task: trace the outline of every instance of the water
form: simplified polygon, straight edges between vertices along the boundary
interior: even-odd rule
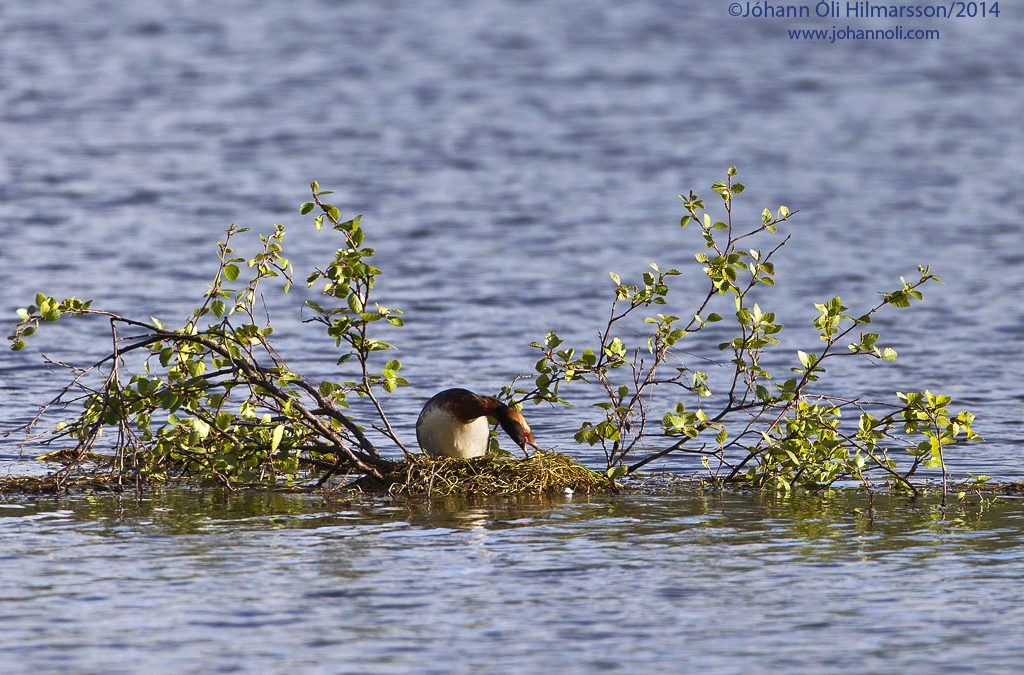
[[[422,400],[447,385],[492,392],[534,362],[526,345],[552,328],[576,340],[593,336],[604,313],[608,269],[627,276],[650,262],[686,264],[693,242],[678,235],[679,192],[706,188],[729,164],[739,164],[748,219],[778,202],[801,210],[778,265],[779,287],[763,301],[796,331],[791,349],[814,347],[811,303],[838,293],[852,306],[864,306],[918,263],[931,263],[946,283],[918,307],[878,326],[902,357],[892,366],[841,370],[832,391],[877,397],[920,386],[947,393],[977,413],[986,444],[958,450],[949,457],[953,470],[1020,480],[1021,294],[1024,62],[1008,57],[1024,39],[1024,23],[1006,11],[999,19],[943,22],[940,42],[788,43],[783,23],[730,19],[718,2],[245,2],[112,3],[83,1],[62,3],[5,2],[0,7],[0,308],[9,318],[40,289],[144,316],[183,317],[212,269],[211,245],[227,225],[291,224],[290,254],[299,270],[328,258],[335,244],[298,226],[297,207],[311,178],[336,189],[345,214],[360,213],[385,270],[380,299],[408,311],[409,326],[394,335],[412,385],[387,402],[407,438]],[[32,653],[43,668],[229,663],[330,667],[372,661],[378,667],[422,666],[461,629],[471,637],[438,662],[457,669],[503,667],[548,653],[580,668],[670,665],[806,668],[825,662],[854,669],[951,665],[1004,668],[1015,654],[998,637],[1021,633],[1014,576],[1020,532],[1015,503],[965,529],[931,530],[915,518],[919,507],[893,506],[893,528],[872,534],[869,556],[844,537],[855,517],[840,503],[835,538],[802,539],[749,498],[720,498],[715,538],[693,539],[671,523],[694,516],[694,503],[634,497],[619,504],[633,521],[578,505],[521,505],[537,527],[504,528],[505,507],[489,506],[475,530],[369,506],[348,522],[330,510],[322,531],[288,512],[317,513],[318,506],[301,500],[249,505],[247,522],[214,518],[200,500],[165,506],[179,515],[104,516],[79,502],[51,506],[57,516],[29,520],[17,509],[0,549],[8,564],[3,644],[27,668]],[[59,383],[29,351],[0,353],[0,431],[24,422]],[[333,374],[330,346],[295,324],[299,290],[290,303],[273,306],[282,322],[281,348],[295,367],[315,378]],[[32,347],[84,362],[103,348],[100,322],[48,327]],[[597,464],[601,459],[571,443],[581,409],[527,411],[539,439]],[[399,596],[309,597],[350,565],[360,583],[395,583]],[[497,577],[479,586],[487,549],[534,572],[529,585],[498,562],[486,569]],[[9,472],[39,470],[0,438],[0,460]],[[159,524],[190,513],[211,519],[178,535]],[[433,519],[473,518],[458,504],[438,507]],[[745,566],[768,557],[776,577]],[[695,465],[681,457],[663,466],[686,473]],[[180,594],[151,580],[187,581]],[[251,616],[242,597],[274,618]],[[75,561],[80,546],[101,562]],[[288,616],[307,631],[280,630]],[[78,584],[98,567],[102,582]],[[180,642],[168,624],[193,632]],[[814,562],[831,551],[836,568]]]
[[[980,512],[974,507],[942,515],[937,504],[852,496],[785,500],[729,494],[558,501],[532,499],[424,504],[326,503],[315,497],[170,493],[135,501],[101,497],[33,501],[0,511],[5,563],[1,586],[6,669],[26,672],[80,670],[169,672],[246,670],[359,672],[456,671],[540,672],[547,671],[818,671],[928,672],[938,669],[1012,672],[1020,661],[1019,633],[1024,597],[1017,581],[1024,570],[1024,516],[1017,502]]]

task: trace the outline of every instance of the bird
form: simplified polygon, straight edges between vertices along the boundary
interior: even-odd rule
[[[429,455],[469,459],[483,456],[487,452],[489,441],[489,417],[495,418],[504,430],[525,453],[527,444],[536,447],[531,428],[519,411],[493,397],[479,395],[463,388],[452,388],[437,393],[426,402],[421,411],[416,424],[417,441],[424,452]]]

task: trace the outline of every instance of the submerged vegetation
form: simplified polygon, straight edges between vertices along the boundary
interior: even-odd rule
[[[178,324],[135,318],[94,307],[91,301],[37,294],[32,305],[19,309],[10,347],[20,351],[43,325],[80,316],[109,323],[110,353],[85,367],[49,360],[69,373],[69,381],[27,426],[29,441],[56,448],[46,457],[63,465],[52,477],[54,488],[99,478],[118,486],[182,479],[227,485],[319,486],[348,475],[365,486],[388,486],[395,494],[564,490],[596,490],[675,452],[699,455],[710,479],[717,483],[741,482],[780,490],[825,488],[841,481],[871,482],[876,475],[895,488],[918,491],[912,480],[920,466],[941,469],[945,485],[947,448],[981,438],[972,430],[973,414],[950,411],[951,398],[926,391],[898,393],[893,404],[837,396],[816,388],[828,364],[842,356],[887,363],[897,356],[869,327],[877,313],[921,301],[923,286],[938,281],[927,267],[882,296],[875,305],[854,312],[837,296],[815,304],[819,349],[799,352],[783,378],[766,366],[779,351],[781,326],[761,295],[776,283],[773,257],[790,239],[771,239],[797,213],[784,206],[763,211],[753,226],[734,216],[734,199],[744,191],[733,169],[710,189],[720,198],[721,220],[692,192],[684,196],[681,227],[699,231],[704,248],[694,256],[707,288],[692,308],[677,307],[670,283],[681,271],[653,264],[632,284],[611,273],[614,289],[609,311],[593,345],[570,346],[554,332],[532,345],[540,355],[533,375],[504,387],[501,397],[517,407],[527,403],[571,404],[570,397],[600,395],[596,416],[579,425],[575,441],[604,450],[603,474],[590,470],[559,454],[541,452],[524,461],[493,456],[473,461],[425,458],[403,442],[385,411],[386,396],[407,383],[383,333],[403,325],[402,312],[379,304],[373,291],[379,274],[359,216],[346,220],[315,180],[301,212],[342,241],[333,258],[304,277],[321,295],[305,302],[306,322],[320,326],[338,350],[339,380],[312,381],[291,368],[276,347],[262,294],[275,286],[288,293],[294,268],[284,254],[285,226],[259,236],[259,249],[252,257],[237,254],[235,241],[248,230],[232,226],[217,247],[217,270],[198,306]],[[701,333],[722,334],[729,333],[712,356],[698,354]],[[724,352],[728,375],[719,383],[705,368]],[[631,344],[628,326],[641,317],[649,330],[639,343]],[[35,430],[50,413],[63,418],[41,434]],[[361,398],[370,417],[356,417],[349,406]]]

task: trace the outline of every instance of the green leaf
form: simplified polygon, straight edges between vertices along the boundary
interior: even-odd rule
[[[886,347],[882,352],[882,358],[886,361],[893,362],[897,357],[897,351],[890,347]]]
[[[215,421],[217,428],[221,430],[227,430],[234,420],[234,416],[232,413],[224,411],[217,414]]]
[[[628,467],[622,465],[618,465],[607,469],[606,474],[608,478],[614,480],[623,476],[628,473]]]
[[[285,427],[283,424],[278,424],[275,428],[273,432],[271,444],[271,452],[275,452],[278,448],[283,438]]]
[[[300,208],[300,214],[305,215],[311,212],[315,207],[315,203],[311,202],[307,202],[302,204]]]
[[[204,439],[209,435],[210,427],[206,422],[197,418],[191,420],[192,429],[193,428],[202,440]]]
[[[224,267],[224,275],[228,280],[232,282],[236,280],[240,273],[239,267],[233,264],[229,264]]]

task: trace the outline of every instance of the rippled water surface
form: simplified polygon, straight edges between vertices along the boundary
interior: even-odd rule
[[[445,385],[493,391],[533,363],[527,344],[552,328],[574,339],[591,337],[604,313],[608,269],[627,275],[649,263],[686,264],[690,247],[678,232],[679,192],[707,186],[731,163],[740,166],[747,217],[780,202],[801,210],[778,264],[779,287],[765,301],[795,333],[791,348],[814,347],[811,303],[841,292],[848,305],[863,306],[918,263],[931,263],[944,281],[921,306],[878,325],[902,357],[892,366],[841,370],[833,390],[874,397],[923,386],[949,393],[976,412],[987,442],[949,457],[954,470],[1020,480],[1022,313],[1024,111],[1024,22],[1007,7],[998,19],[943,22],[941,41],[816,44],[785,41],[785,23],[728,18],[725,2],[382,1],[38,3],[0,2],[0,312],[9,317],[38,291],[96,299],[98,304],[144,316],[183,317],[213,268],[211,245],[229,223],[258,227],[288,222],[290,255],[300,270],[328,258],[335,244],[299,221],[296,209],[312,177],[335,189],[346,214],[361,213],[385,271],[381,299],[408,312],[409,324],[396,336],[411,385],[389,401],[398,428],[408,435],[422,400]],[[231,500],[188,494],[135,505],[103,499],[16,503],[2,510],[2,657],[8,669],[174,670],[240,665],[316,669],[671,669],[678,667],[887,670],[940,667],[1009,669],[1019,661],[1020,612],[1021,514],[1014,501],[971,521],[938,520],[933,507],[894,502],[872,521],[846,502],[766,504],[750,497],[630,498],[607,503],[436,505],[428,512],[370,503],[344,507],[298,498]],[[24,422],[58,384],[35,354],[0,351],[0,432]],[[333,373],[331,347],[296,324],[299,290],[280,307],[282,349],[294,366],[315,378]],[[79,363],[101,352],[103,326],[52,326],[32,346]],[[541,441],[594,460],[571,442],[581,411],[535,410],[529,418]],[[0,437],[3,471],[38,470]],[[688,472],[694,464],[681,457],[665,467]]]
[[[563,501],[525,500],[402,504],[327,502],[311,497],[168,493],[137,501],[103,497],[24,501],[0,505],[4,573],[0,580],[0,608],[4,629],[2,658],[17,671],[58,671],[86,666],[101,671],[263,670],[366,671],[662,671],[703,670],[916,672],[938,669],[1011,672],[1020,663],[1024,560],[1024,512],[1016,502],[979,512],[975,507],[942,514],[937,504],[848,496],[780,501],[740,495],[698,495]]]

